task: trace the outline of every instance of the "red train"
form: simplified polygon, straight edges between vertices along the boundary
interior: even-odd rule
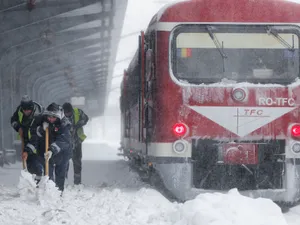
[[[157,172],[163,180],[166,187],[179,197],[184,198],[192,187],[210,190],[227,190],[235,187],[252,195],[267,197],[277,201],[293,201],[299,199],[300,179],[300,116],[299,112],[300,94],[299,68],[300,4],[282,0],[225,0],[191,0],[172,4],[160,10],[152,19],[146,31],[139,36],[139,47],[131,63],[125,72],[121,87],[120,105],[121,109],[122,133],[121,148],[126,156],[142,169]]]

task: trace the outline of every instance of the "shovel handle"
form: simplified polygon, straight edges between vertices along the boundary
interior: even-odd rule
[[[47,127],[45,131],[45,153],[49,152],[48,151],[49,145],[49,128]],[[48,176],[49,174],[49,159],[46,158],[45,161],[45,176]]]
[[[26,159],[23,159],[23,154],[25,145],[24,147],[24,144],[23,131],[24,130],[20,129],[19,133],[21,141],[21,152],[22,162],[23,170],[26,170],[27,168]]]
[[[25,159],[22,159],[23,169],[26,170],[27,170],[27,164]]]

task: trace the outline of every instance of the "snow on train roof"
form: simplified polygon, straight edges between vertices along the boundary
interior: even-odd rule
[[[157,21],[159,21],[164,12],[170,7],[174,5],[175,5],[180,2],[185,2],[190,1],[192,0],[176,0],[178,1],[174,1],[170,3],[169,3],[164,6],[158,11],[156,15],[157,15]]]
[[[156,14],[153,18],[156,17],[155,20],[156,22],[160,20],[162,16],[166,11],[169,8],[177,4],[177,3],[184,2],[193,2],[198,1],[198,2],[202,1],[205,2],[205,0],[176,0],[174,1],[173,1],[164,5]],[[300,0],[263,0],[266,2],[274,1],[289,2],[293,4],[297,4],[300,5]],[[152,21],[153,22],[155,22],[151,20],[150,25]]]
[[[300,23],[300,4],[290,0],[246,0],[217,0],[213,1],[209,0],[178,0],[165,5],[154,15],[148,26],[147,32],[157,28],[156,23],[162,23],[166,22],[181,23],[207,22],[212,23],[231,23],[235,22],[244,23],[257,23],[261,22],[266,23],[266,22],[273,23]],[[188,10],[188,14],[184,12]]]
[[[159,21],[161,17],[167,9],[175,5],[180,2],[184,2],[189,1],[191,0],[177,0],[166,4],[161,8],[160,8],[158,12],[154,15],[149,23],[148,28],[150,28],[152,24],[153,24]]]

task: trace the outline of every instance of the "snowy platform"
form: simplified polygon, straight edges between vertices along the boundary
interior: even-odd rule
[[[13,164],[0,169],[0,219],[0,225],[57,225],[61,224],[70,225],[118,225],[122,224],[137,225],[253,225],[298,225],[300,220],[300,207],[293,208],[286,214],[282,214],[280,208],[270,200],[261,198],[254,199],[243,196],[234,189],[227,193],[202,193],[194,196],[192,200],[181,203],[172,203],[160,193],[141,181],[136,173],[130,170],[125,160],[116,155],[117,147],[104,143],[100,144],[88,143],[83,152],[83,172],[82,181],[84,185],[74,187],[72,164],[70,166],[68,184],[62,197],[59,197],[58,191],[52,187],[38,195],[31,193],[24,195],[24,191],[17,188],[21,172],[21,163]]]
[[[121,160],[98,161],[84,160],[83,165],[83,181],[85,186],[73,187],[71,177],[63,197],[57,197],[56,190],[52,190],[36,198],[20,198],[20,190],[11,186],[19,179],[21,164],[16,164],[8,168],[0,169],[0,182],[6,186],[0,186],[0,224],[19,225],[30,225],[34,224],[53,225],[63,224],[70,225],[84,225],[88,224],[115,225],[124,224],[137,225],[152,224],[169,225],[173,224],[180,225],[268,225],[295,225],[299,223],[300,215],[300,207],[296,207],[283,216],[278,206],[268,199],[253,199],[241,195],[235,190],[231,190],[228,194],[214,193],[201,194],[183,204],[170,202],[157,191],[142,183],[136,174],[130,170],[125,161]]]

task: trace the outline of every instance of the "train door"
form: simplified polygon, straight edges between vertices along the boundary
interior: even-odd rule
[[[147,154],[148,143],[151,142],[153,130],[153,91],[154,69],[154,60],[155,38],[155,32],[153,32],[149,35],[145,36],[144,32],[141,32],[140,39],[140,65],[141,71],[140,82],[141,86],[140,95],[140,120],[139,118],[140,124],[140,142],[143,143],[144,148],[142,150],[144,154]]]
[[[141,149],[143,150],[144,137],[143,132],[144,134],[144,122],[143,124],[144,118],[144,108],[145,102],[144,98],[145,80],[145,36],[143,31],[142,31],[140,36],[139,37],[139,67],[140,71],[139,82],[139,102],[138,106],[139,116],[139,143],[141,143]]]
[[[154,117],[153,110],[153,98],[154,80],[155,78],[154,73],[155,69],[154,68],[155,64],[154,63],[155,41],[155,31],[154,31],[148,35],[146,39],[147,40],[147,44],[145,68],[145,118],[144,123],[145,129],[144,136],[146,144],[152,141],[153,129],[153,119],[154,121],[153,115]]]

